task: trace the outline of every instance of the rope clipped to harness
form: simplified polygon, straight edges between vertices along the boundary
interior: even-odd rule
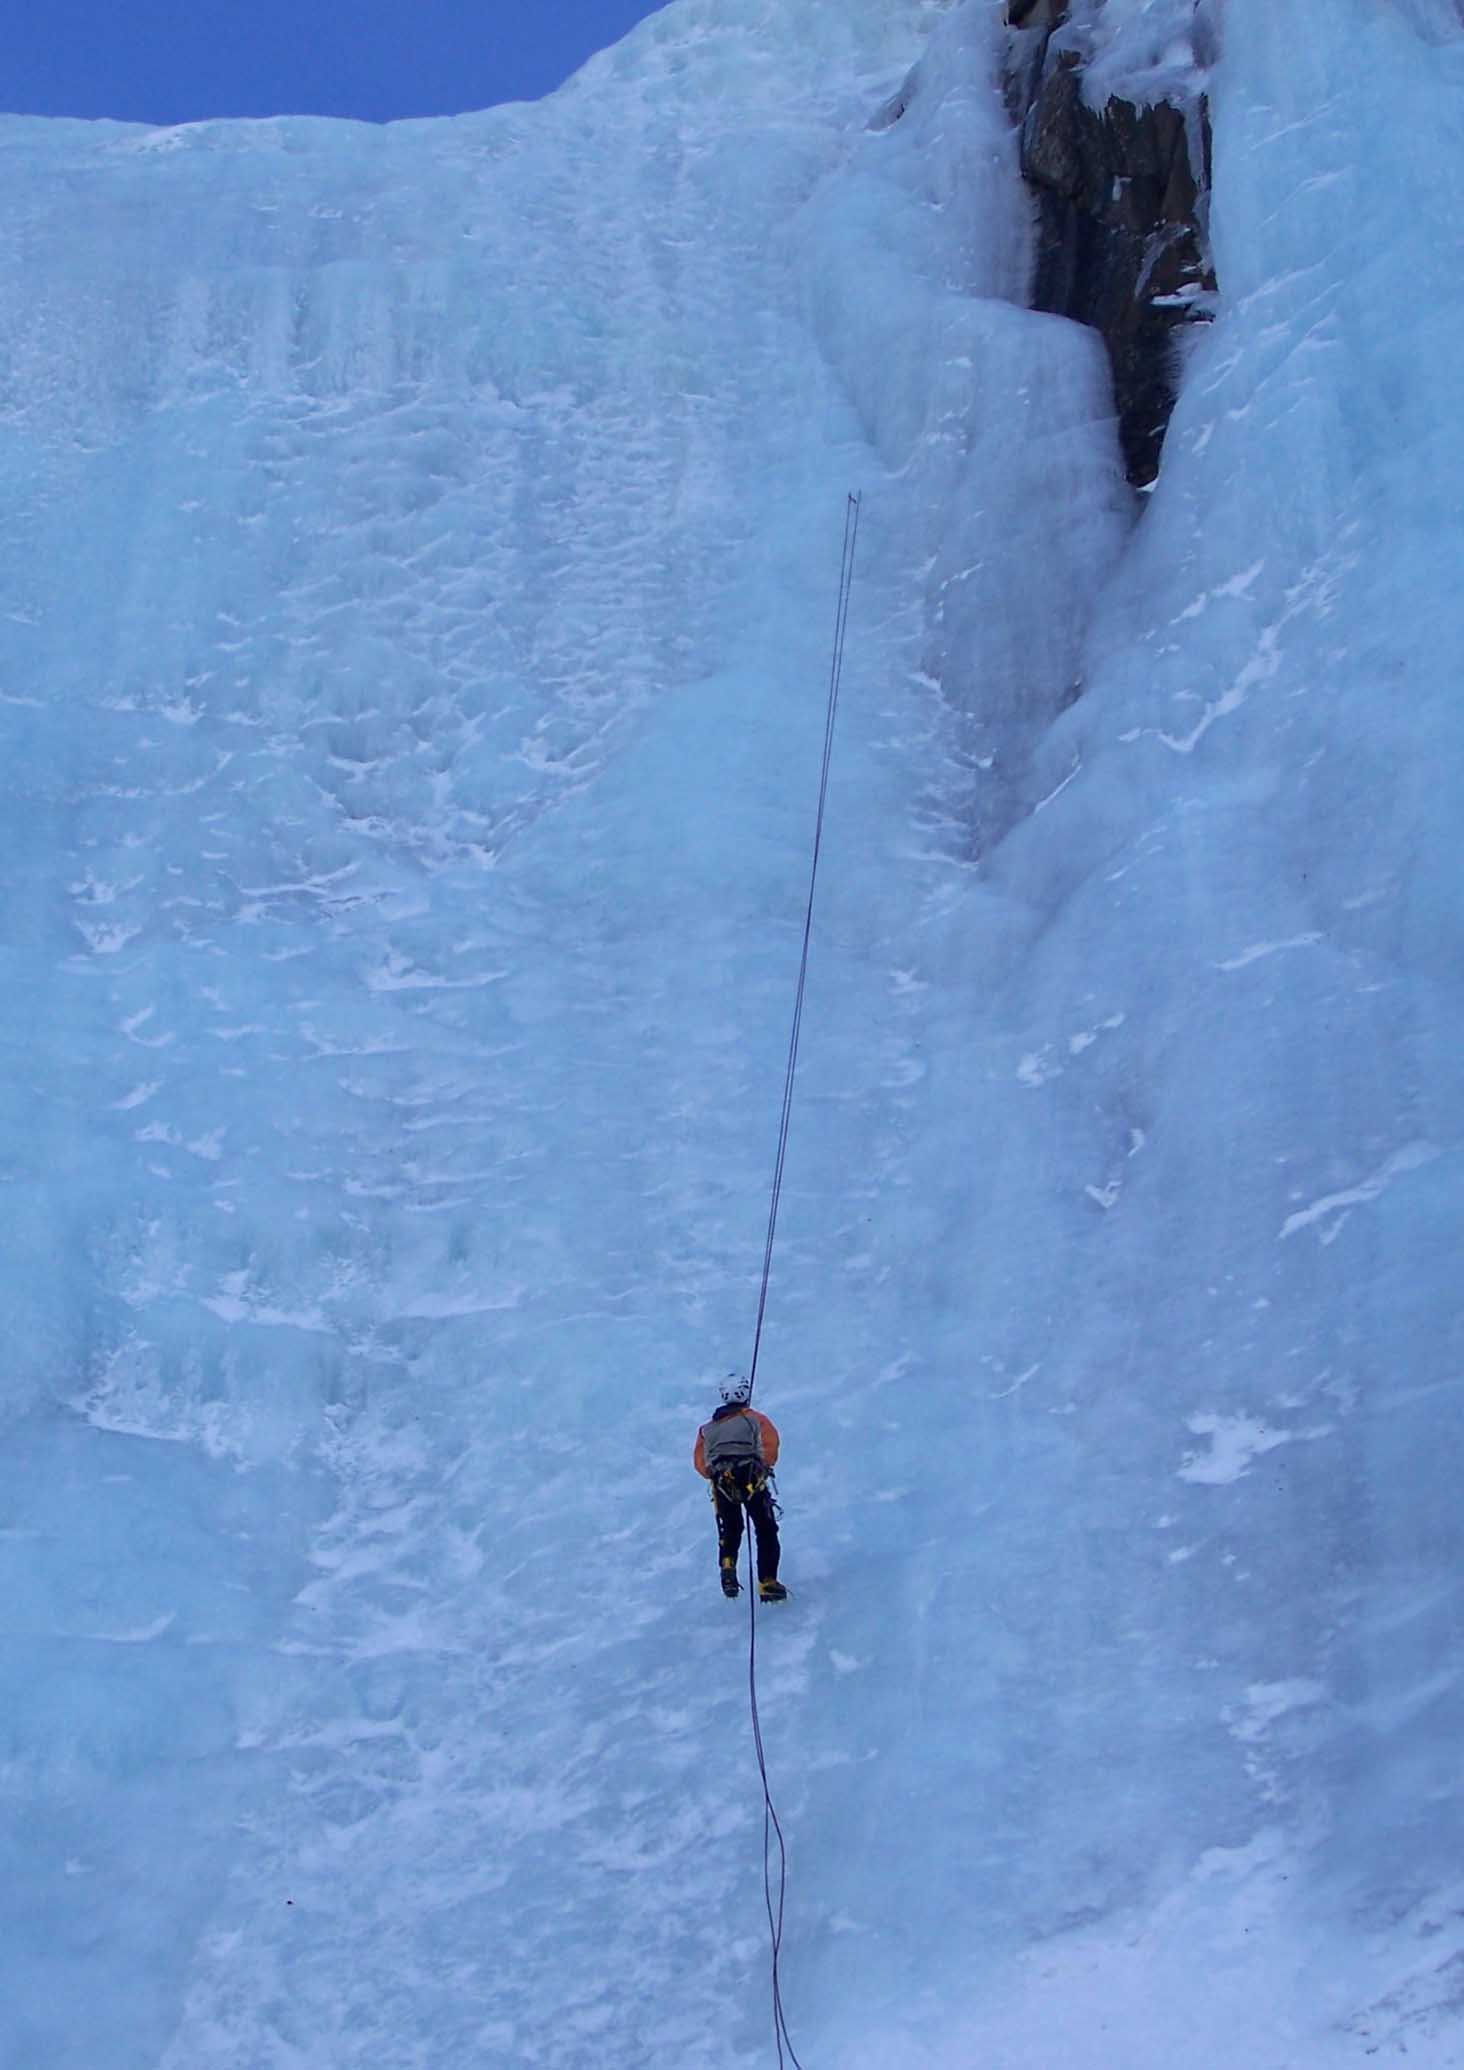
[[[817,810],[794,1010],[787,1059],[753,1346],[748,1372],[748,1403],[756,1383],[786,1155],[807,978],[816,883],[822,845],[835,724],[841,681],[861,499],[855,492],[847,500]],[[763,1883],[771,1950],[771,1978],[775,2039],[779,2069],[803,2070],[787,2026],[782,1999],[780,1965],[787,1881],[787,1848],[771,1794],[758,1703],[756,1672],[757,1604],[753,1550],[749,1532],[747,1551],[749,1614],[748,1689],[755,1750],[764,1798]],[[775,1902],[771,1864],[771,1843],[776,1838],[779,1860]]]
[[[751,1460],[727,1465],[714,1476],[711,1483],[714,1492],[720,1492],[730,1501],[746,1504],[769,1486],[771,1475],[761,1461]]]

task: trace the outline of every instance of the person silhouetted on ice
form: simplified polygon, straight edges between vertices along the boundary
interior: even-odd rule
[[[721,1404],[699,1430],[694,1451],[694,1467],[709,1481],[716,1514],[721,1582],[724,1594],[735,1598],[740,1592],[736,1563],[743,1538],[745,1510],[755,1530],[759,1597],[765,1601],[784,1601],[788,1591],[778,1579],[780,1544],[769,1478],[779,1454],[779,1435],[770,1418],[750,1406],[750,1385],[742,1375],[731,1374],[721,1389]]]

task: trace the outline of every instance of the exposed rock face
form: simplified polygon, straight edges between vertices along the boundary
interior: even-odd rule
[[[1098,328],[1110,352],[1122,446],[1130,480],[1141,487],[1154,478],[1176,391],[1176,331],[1206,314],[1215,284],[1205,232],[1211,158],[1208,110],[1202,97],[1183,107],[1160,101],[1146,107],[1115,98],[1096,111],[1084,101],[1082,40],[1065,28],[1069,0],[1009,0],[1007,18],[1012,30],[1006,84],[1009,107],[1022,128],[1022,169],[1038,201],[1039,237],[1031,304]]]
[[[1068,15],[1069,0],[1011,0],[1006,13],[1011,26],[1050,29],[1061,24]]]

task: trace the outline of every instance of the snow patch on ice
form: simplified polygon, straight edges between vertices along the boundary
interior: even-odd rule
[[[1279,1430],[1254,1417],[1205,1413],[1192,1416],[1187,1425],[1196,1435],[1209,1439],[1210,1449],[1206,1455],[1190,1454],[1178,1470],[1180,1479],[1203,1485],[1227,1485],[1245,1476],[1257,1458],[1294,1440],[1295,1432]]]

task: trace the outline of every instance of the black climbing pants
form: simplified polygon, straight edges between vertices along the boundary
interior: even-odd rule
[[[780,1555],[780,1544],[771,1491],[765,1486],[746,1500],[745,1508],[755,1530],[758,1581],[777,1578]],[[744,1527],[743,1501],[724,1494],[718,1486],[712,1490],[716,1512],[720,1558],[735,1562],[742,1544]]]

